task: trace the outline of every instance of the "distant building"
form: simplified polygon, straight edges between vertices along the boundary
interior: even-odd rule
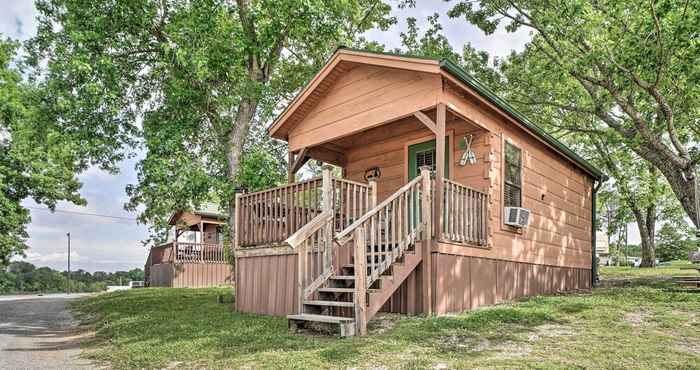
[[[233,279],[232,266],[228,263],[224,249],[224,236],[221,228],[226,224],[227,216],[213,204],[205,204],[202,208],[191,212],[182,211],[174,212],[169,221],[172,227],[167,243],[151,248],[145,266],[145,277],[147,285],[153,287],[206,287],[231,284]]]
[[[601,231],[596,231],[596,254],[598,258],[598,263],[601,265],[607,265],[610,260],[610,255],[608,239],[607,235]]]

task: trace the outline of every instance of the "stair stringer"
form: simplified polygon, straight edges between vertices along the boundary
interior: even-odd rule
[[[381,282],[379,291],[373,292],[369,294],[368,305],[366,312],[367,321],[371,320],[402,284],[411,274],[422,261],[422,250],[421,245],[422,241],[417,241],[413,252],[405,252],[403,256],[403,262],[393,262],[391,275],[381,276]]]

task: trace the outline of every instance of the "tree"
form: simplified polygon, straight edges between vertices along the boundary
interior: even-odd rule
[[[107,165],[111,160],[107,157],[100,158],[80,149],[79,137],[86,134],[86,130],[77,127],[69,130],[50,118],[45,103],[47,96],[46,91],[23,80],[15,56],[18,46],[16,42],[0,40],[0,266],[9,263],[10,258],[15,255],[22,255],[26,247],[25,241],[28,236],[25,227],[30,221],[29,211],[20,204],[24,199],[31,199],[54,210],[57,202],[63,200],[79,204],[85,203],[78,193],[81,185],[75,177],[91,161]],[[93,154],[100,152],[98,144]]]
[[[458,1],[448,14],[452,17],[462,17],[491,35],[501,22],[507,22],[506,29],[511,32],[525,26],[535,34],[523,53],[510,57],[512,69],[507,79],[514,90],[528,93],[519,95],[520,105],[569,113],[578,119],[561,120],[562,127],[570,131],[612,137],[627,149],[647,161],[664,176],[688,216],[700,228],[700,223],[695,207],[694,185],[700,156],[699,91],[700,70],[696,62],[700,52],[700,44],[694,41],[700,25],[700,10],[689,1],[587,1],[579,0],[562,2],[503,0],[483,0],[477,8],[471,1]]]
[[[215,193],[233,216],[233,195],[238,179],[242,157],[250,127],[267,121],[281,102],[289,98],[322,62],[336,46],[359,40],[363,31],[376,26],[387,28],[393,20],[387,17],[390,7],[377,0],[330,1],[326,0],[300,1],[237,0],[171,1],[143,0],[124,2],[81,0],[47,0],[36,3],[40,13],[38,34],[31,44],[38,69],[44,60],[50,68],[46,74],[68,98],[70,111],[99,113],[99,118],[109,122],[119,122],[124,126],[135,125],[137,117],[143,117],[143,141],[148,154],[138,167],[140,183],[127,189],[131,199],[126,208],[133,210],[143,203],[149,208],[138,217],[142,222],[159,225],[173,207],[186,209],[197,205]],[[91,117],[70,115],[78,123],[87,124]]]
[[[687,225],[679,227],[670,223],[664,223],[658,232],[657,249],[657,255],[659,259],[663,261],[678,260],[687,260],[689,252],[696,250],[695,243],[697,242],[692,238],[692,234]]]

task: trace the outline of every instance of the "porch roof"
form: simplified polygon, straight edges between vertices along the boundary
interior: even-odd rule
[[[511,105],[468,73],[458,65],[447,59],[440,59],[427,57],[380,52],[340,47],[334,53],[326,64],[300,92],[268,128],[268,134],[275,138],[285,140],[290,127],[301,120],[308,105],[312,105],[319,100],[335,79],[334,73],[342,73],[344,68],[338,68],[342,62],[383,65],[389,68],[395,68],[439,74],[445,73],[465,85],[492,104],[501,112],[522,125],[523,129],[568,159],[592,177],[598,180],[607,178],[604,173],[526,117]]]

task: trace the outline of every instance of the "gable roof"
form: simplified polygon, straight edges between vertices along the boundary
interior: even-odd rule
[[[607,178],[600,170],[555,138],[549,134],[503,99],[468,73],[457,64],[447,59],[443,59],[364,50],[340,47],[333,54],[325,65],[295,97],[292,101],[268,128],[269,135],[279,139],[286,139],[285,127],[292,125],[303,117],[311,105],[315,104],[327,90],[340,73],[344,72],[343,64],[357,64],[368,63],[367,57],[381,60],[387,67],[434,73],[444,72],[467,86],[523,126],[527,132],[544,142],[567,158],[595,179],[600,180]]]

